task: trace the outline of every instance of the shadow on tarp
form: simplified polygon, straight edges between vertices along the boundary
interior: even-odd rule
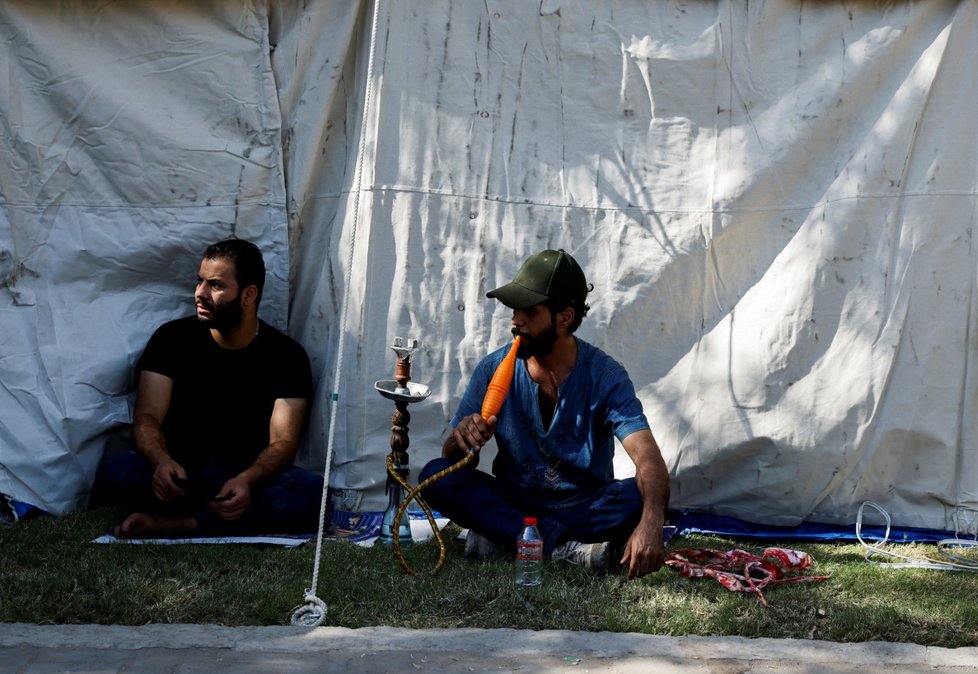
[[[677,535],[706,535],[748,539],[771,540],[846,541],[858,541],[855,523],[851,525],[835,525],[805,522],[793,527],[780,527],[750,522],[726,516],[678,511],[670,511],[668,521],[677,527]],[[887,539],[885,526],[873,526],[863,523],[859,532],[866,541],[898,543],[933,542],[957,537],[954,532],[930,529],[890,527]]]

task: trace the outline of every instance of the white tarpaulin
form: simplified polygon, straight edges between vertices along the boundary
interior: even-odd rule
[[[270,271],[261,314],[306,345],[318,383],[302,463],[322,467],[332,446],[331,483],[350,504],[381,506],[392,405],[373,390],[374,381],[392,377],[394,335],[421,339],[411,374],[434,392],[410,409],[412,474],[437,452],[470,372],[481,356],[509,341],[508,312],[483,294],[510,279],[525,256],[545,247],[564,247],[578,258],[595,287],[580,335],[621,359],[632,375],[672,474],[672,506],[778,525],[851,522],[866,498],[883,503],[899,525],[976,532],[978,493],[975,435],[975,223],[978,164],[978,6],[968,2],[611,1],[379,2],[271,0],[92,3],[79,0],[0,1],[0,492],[58,513],[82,506],[103,449],[124,444],[132,401],[132,368],[150,332],[163,320],[189,314],[198,259],[206,243],[237,234],[264,248]]]

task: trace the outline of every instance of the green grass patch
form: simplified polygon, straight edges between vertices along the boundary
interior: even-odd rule
[[[316,595],[329,607],[326,624],[354,628],[379,625],[414,628],[507,628],[631,632],[662,635],[715,635],[815,639],[849,642],[880,640],[949,647],[978,646],[978,573],[879,568],[865,562],[859,544],[786,542],[780,545],[806,551],[817,561],[810,573],[831,576],[825,583],[772,585],[764,592],[770,605],[764,608],[755,596],[730,592],[711,579],[684,579],[669,568],[633,582],[620,575],[596,575],[575,567],[546,563],[541,588],[516,587],[511,561],[474,562],[464,559],[452,526],[447,533],[448,560],[440,575],[429,575],[438,557],[433,540],[404,549],[410,564],[421,572],[417,577],[404,573],[387,547],[364,548],[345,542],[324,542]],[[287,624],[311,583],[315,550],[312,543],[293,549],[247,545],[208,546],[95,545],[88,542],[109,530],[122,516],[116,509],[106,508],[55,518],[35,518],[0,531],[0,621],[45,624],[117,624],[176,623],[242,625]],[[674,538],[671,547],[742,548],[759,554],[765,544],[708,537]],[[899,545],[898,552],[923,559],[935,553],[934,545]]]

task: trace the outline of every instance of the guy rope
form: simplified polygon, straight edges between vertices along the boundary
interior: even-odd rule
[[[353,214],[347,263],[347,270],[341,312],[339,337],[330,412],[330,418],[324,474],[324,482],[321,500],[320,516],[311,586],[305,593],[306,603],[296,608],[291,617],[291,625],[312,627],[321,625],[325,620],[328,609],[325,603],[316,594],[321,560],[322,542],[326,527],[325,518],[327,511],[328,491],[340,387],[344,360],[345,340],[350,300],[350,292],[360,214],[360,197],[363,192],[364,157],[367,144],[366,137],[371,111],[379,16],[381,12],[382,0],[377,0],[374,4],[372,20],[363,109],[361,117],[353,206]]]

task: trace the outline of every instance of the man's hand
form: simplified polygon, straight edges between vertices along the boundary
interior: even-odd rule
[[[247,509],[251,502],[251,484],[245,477],[239,475],[226,482],[216,496],[217,500],[211,502],[211,507],[222,519],[230,521],[239,518]]]
[[[460,420],[453,430],[452,436],[457,447],[464,451],[472,450],[478,451],[492,438],[496,424],[496,416],[491,416],[487,421],[482,418],[480,414],[473,414]]]
[[[157,464],[152,477],[152,489],[155,496],[162,502],[166,502],[184,494],[184,489],[174,482],[174,478],[185,479],[186,475],[185,469],[173,459],[166,457]]]
[[[628,579],[639,578],[649,573],[659,570],[663,565],[665,556],[663,531],[661,526],[657,527],[640,523],[627,541],[620,564],[627,567],[627,575]]]

